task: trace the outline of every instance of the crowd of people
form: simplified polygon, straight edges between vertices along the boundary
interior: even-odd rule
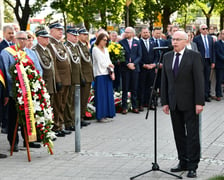
[[[174,172],[187,169],[189,170],[188,176],[192,177],[196,176],[196,172],[200,149],[198,134],[198,124],[195,124],[194,131],[190,131],[197,141],[192,149],[192,137],[185,136],[185,128],[183,128],[187,120],[179,124],[176,121],[181,118],[185,118],[191,116],[192,121],[198,119],[198,115],[203,109],[204,101],[209,102],[213,99],[220,102],[222,95],[222,85],[224,73],[224,30],[221,30],[219,34],[214,34],[214,27],[208,28],[206,24],[200,24],[198,33],[190,32],[185,32],[175,25],[169,25],[166,34],[162,34],[162,29],[156,26],[151,33],[147,27],[142,28],[140,34],[136,35],[135,29],[128,26],[120,37],[116,31],[108,32],[103,29],[99,29],[96,33],[94,38],[90,39],[88,31],[84,28],[68,27],[65,32],[63,26],[58,22],[54,22],[48,25],[49,32],[45,26],[40,26],[36,28],[35,33],[22,31],[10,25],[4,26],[3,31],[3,39],[0,44],[0,87],[1,133],[8,134],[8,140],[11,147],[17,116],[16,103],[12,96],[12,79],[10,73],[10,67],[14,64],[15,60],[13,55],[10,50],[16,47],[24,51],[33,62],[46,84],[54,114],[54,123],[53,130],[57,137],[63,137],[75,130],[74,94],[76,85],[80,85],[81,97],[81,127],[90,125],[90,122],[84,120],[89,96],[91,88],[93,85],[95,96],[96,118],[98,122],[108,122],[116,115],[113,92],[122,89],[122,114],[126,115],[129,111],[127,103],[128,96],[128,92],[131,92],[131,112],[136,113],[143,111],[145,106],[154,109],[157,104],[154,99],[150,102],[152,91],[161,96],[161,101],[165,114],[171,112],[176,143],[178,151],[178,157],[180,161],[177,168],[170,170]],[[110,42],[118,43],[123,47],[124,55],[124,62],[120,62],[112,63],[107,47]],[[172,77],[177,78],[179,71],[182,67],[186,59],[190,59],[188,63],[187,75],[182,75],[181,82],[172,80]],[[197,157],[189,157],[188,152],[182,150],[183,146],[190,150],[195,149]],[[178,97],[182,97],[189,93],[189,107],[182,100],[178,100]],[[35,148],[41,148],[40,144],[36,142],[30,142],[28,146]],[[18,144],[19,140],[17,135],[16,141],[13,151],[19,151]],[[183,89],[182,81],[186,81],[186,86],[191,90]],[[187,123],[186,129],[191,128],[193,122]],[[186,94],[177,92],[186,90]],[[196,104],[196,111],[191,109]],[[7,156],[0,154],[1,159]],[[176,86],[182,86],[179,90]],[[169,68],[168,61],[171,61]],[[189,55],[184,55],[189,51]],[[185,113],[190,109],[190,113]],[[153,84],[155,85],[153,90],[152,89]],[[21,135],[24,136],[23,130]],[[200,97],[195,99],[195,96]],[[181,129],[181,134],[178,129]]]

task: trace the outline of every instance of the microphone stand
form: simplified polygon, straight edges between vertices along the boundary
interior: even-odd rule
[[[161,62],[164,53],[162,50],[161,53],[158,64],[156,68],[156,74],[153,82],[153,86],[150,88],[152,89],[151,92],[149,102],[145,119],[148,119],[148,115],[150,110],[151,103],[153,103],[154,107],[154,141],[154,162],[152,164],[152,169],[146,171],[130,178],[130,180],[132,180],[138,177],[153,171],[159,171],[175,177],[182,179],[182,176],[179,176],[175,174],[165,171],[161,169],[160,168],[157,162],[157,105],[158,107],[157,98],[157,92],[155,86],[156,86],[156,82],[158,77],[158,73]]]

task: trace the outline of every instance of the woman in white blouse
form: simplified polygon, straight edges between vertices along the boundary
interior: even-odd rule
[[[102,33],[98,36],[92,51],[93,65],[93,69],[95,80],[95,99],[96,115],[96,119],[100,122],[107,122],[106,117],[113,118],[115,115],[115,109],[113,91],[113,86],[112,82],[115,78],[113,70],[114,69],[114,65],[112,63],[110,59],[109,53],[106,47],[108,43],[108,37],[106,34]]]

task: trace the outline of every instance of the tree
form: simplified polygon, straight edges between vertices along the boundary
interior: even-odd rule
[[[192,1],[194,0],[156,0],[157,5],[158,9],[154,9],[157,11],[162,13],[162,19],[163,29],[165,32],[169,23],[170,25],[170,15],[181,8],[183,5],[188,4],[188,5],[194,2]]]
[[[197,16],[197,13],[200,12],[201,12],[199,7],[194,4],[193,4],[189,6],[188,5],[184,5],[178,12],[178,16],[176,20],[174,21],[176,22],[181,26],[179,27],[183,27],[186,31],[186,26],[189,22],[190,23],[194,22]]]
[[[217,2],[217,0],[196,0],[196,5],[200,7],[202,11],[206,18],[206,23],[209,28],[210,25],[210,19],[212,15],[212,13],[215,8],[215,6]]]
[[[4,22],[7,23],[12,23],[14,19],[14,17],[13,13],[12,8],[10,8],[8,4],[4,2]]]
[[[20,0],[16,0],[14,3],[10,0],[4,0],[4,2],[8,4],[13,10],[15,14],[17,20],[19,24],[21,30],[26,30],[27,25],[28,23],[29,17],[34,15],[37,12],[41,10],[43,6],[47,1],[48,0],[37,0],[32,6],[29,0],[23,0],[26,2],[22,3],[24,1]]]

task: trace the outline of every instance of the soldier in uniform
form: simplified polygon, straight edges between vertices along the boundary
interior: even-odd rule
[[[63,128],[64,124],[64,111],[66,103],[68,98],[69,90],[71,83],[71,73],[70,62],[68,54],[66,49],[61,40],[62,40],[63,34],[63,26],[58,22],[54,22],[49,25],[50,33],[50,42],[48,46],[48,47],[53,55],[54,53],[56,57],[54,62],[58,72],[58,76],[56,76],[56,82],[58,82],[57,87],[58,91],[54,96],[54,107],[53,105],[54,113],[54,125],[53,129],[58,137],[63,137],[68,134],[71,134],[71,131],[68,131]]]
[[[82,28],[78,30],[79,35],[78,48],[80,53],[81,59],[81,70],[83,75],[83,79],[81,85],[81,126],[86,126],[90,124],[90,123],[83,120],[84,116],[85,118],[85,113],[87,109],[87,107],[88,99],[91,88],[91,83],[93,80],[93,70],[91,57],[88,46],[88,31],[84,28]]]
[[[67,40],[65,44],[65,45],[67,48],[69,54],[71,66],[71,86],[69,90],[69,97],[66,104],[64,113],[65,129],[68,130],[75,131],[74,117],[75,115],[74,108],[74,104],[75,98],[74,100],[75,86],[76,84],[80,84],[80,81],[82,78],[81,66],[80,61],[80,56],[77,44],[78,40],[78,34],[79,36],[77,29],[73,28],[68,28],[67,31]]]
[[[37,38],[37,45],[32,48],[36,53],[39,60],[41,66],[43,70],[43,75],[42,77],[45,82],[46,86],[47,89],[50,96],[51,105],[53,108],[53,101],[54,93],[56,93],[56,83],[55,74],[57,73],[57,69],[54,66],[54,62],[55,54],[52,55],[48,47],[47,46],[49,43],[49,36],[48,32],[44,29],[40,27],[38,27],[38,28],[35,33],[35,34]]]

